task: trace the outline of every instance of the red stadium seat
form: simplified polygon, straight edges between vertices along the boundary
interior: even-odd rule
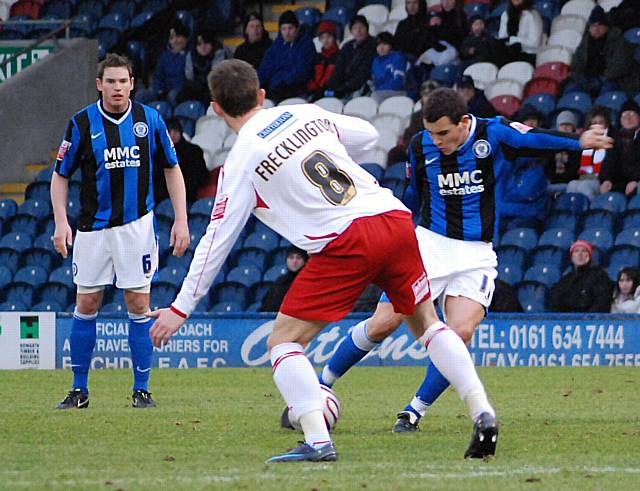
[[[559,83],[563,82],[568,76],[570,67],[566,64],[561,62],[554,62],[556,61],[542,64],[535,69],[533,76],[535,78],[547,78],[555,80]]]
[[[545,77],[532,78],[525,86],[524,91],[524,98],[530,97],[530,95],[547,94],[557,97],[560,93],[560,83],[556,80]]]
[[[40,18],[40,12],[41,6],[39,2],[32,0],[20,0],[12,5],[10,11],[10,17],[22,16],[26,16],[30,18],[35,20]]]
[[[521,100],[515,96],[507,95],[500,95],[489,100],[498,113],[504,116],[509,117],[513,116],[520,108],[521,104]]]

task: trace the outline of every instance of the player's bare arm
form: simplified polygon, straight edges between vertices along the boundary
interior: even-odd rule
[[[164,173],[168,191],[174,210],[175,219],[171,230],[170,239],[170,246],[173,246],[173,256],[182,256],[190,244],[190,236],[188,226],[186,204],[186,191],[183,177],[179,165],[175,167],[164,169]]]
[[[167,343],[183,324],[187,318],[180,315],[170,308],[163,308],[158,310],[150,312],[148,316],[156,319],[150,331],[150,335],[152,339],[154,346],[159,347]]]
[[[66,209],[68,197],[68,179],[59,175],[56,171],[52,174],[51,187],[51,199],[54,213],[55,229],[53,237],[54,246],[57,252],[61,254],[64,259],[68,254],[68,249],[72,244],[72,231],[68,221]]]

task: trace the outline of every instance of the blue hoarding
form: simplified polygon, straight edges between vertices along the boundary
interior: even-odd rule
[[[476,366],[640,366],[640,316],[614,315],[494,315],[488,317],[479,327],[469,347]],[[168,345],[154,351],[153,367],[165,368],[252,367],[269,365],[266,341],[273,325],[273,316],[262,314],[249,314],[241,316],[215,315],[190,318]],[[99,318],[97,324],[97,340],[92,363],[93,368],[129,368],[131,364],[128,342],[128,318]],[[407,327],[403,325],[362,361],[362,365],[425,365],[426,350],[416,342]],[[316,337],[305,351],[314,365],[321,366],[329,359],[351,327],[366,316],[353,315],[343,321],[331,324]],[[71,318],[57,319],[56,346],[56,368],[70,368],[70,346]]]

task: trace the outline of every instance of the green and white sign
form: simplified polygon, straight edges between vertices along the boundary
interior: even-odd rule
[[[25,69],[51,53],[57,49],[53,46],[39,46],[19,55],[16,59],[5,65],[3,61],[7,60],[24,49],[22,46],[0,46],[0,83],[10,78],[19,72]]]
[[[40,313],[20,312],[1,312],[0,317],[0,324],[2,328],[0,335],[0,369],[18,369],[25,368],[48,369],[55,368],[55,342],[56,334],[55,329],[56,317],[55,313],[49,312]]]

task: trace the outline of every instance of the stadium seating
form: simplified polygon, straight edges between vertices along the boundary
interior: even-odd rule
[[[557,228],[563,228],[575,232],[577,231],[578,220],[578,216],[572,213],[566,212],[555,212],[549,216],[545,222],[546,229]]]
[[[517,294],[519,302],[525,313],[535,313],[547,311],[548,297],[548,289],[542,284],[536,281],[534,282],[529,281],[520,283],[517,289]]]
[[[509,246],[515,246],[527,250],[531,250],[536,246],[538,239],[538,235],[535,230],[528,228],[516,228],[506,231],[500,240],[500,247]]]
[[[59,283],[66,286],[69,289],[75,291],[75,285],[73,282],[73,275],[72,268],[69,266],[63,265],[53,271],[49,276],[49,282]]]
[[[459,78],[459,65],[451,63],[452,64],[447,64],[439,65],[433,68],[429,74],[429,78],[439,83],[441,86],[452,87],[456,84]]]
[[[18,300],[12,301],[7,301],[0,304],[0,311],[26,311],[30,308],[23,302]]]
[[[561,10],[561,15],[576,15],[582,17],[586,20],[591,12],[596,3],[591,0],[571,0],[564,4]]]
[[[18,207],[17,203],[11,199],[5,199],[0,201],[0,218],[4,220],[12,217],[16,214]]]
[[[590,96],[585,92],[572,92],[563,95],[557,102],[556,109],[559,111],[567,109],[572,110],[583,116],[588,111],[592,104]]]
[[[65,309],[69,303],[72,293],[66,285],[56,282],[48,282],[43,284],[40,290],[40,302],[48,302],[60,304]]]
[[[5,300],[8,302],[22,302],[28,310],[34,303],[35,297],[35,289],[31,284],[20,282],[13,282],[6,290]]]
[[[610,108],[615,114],[619,113],[623,104],[628,100],[626,93],[621,91],[612,91],[603,93],[597,97],[593,104],[601,105]]]
[[[575,239],[575,234],[569,230],[561,228],[552,228],[544,231],[540,237],[538,242],[538,246],[553,246],[558,247],[567,251]]]
[[[389,11],[387,7],[383,5],[373,4],[362,7],[356,12],[360,15],[364,15],[371,24],[375,24],[380,25],[387,21],[389,15]]]
[[[260,282],[262,278],[262,269],[252,263],[247,265],[240,265],[234,268],[227,274],[226,279],[227,281],[239,283],[249,288],[253,287],[255,284]]]
[[[53,302],[42,301],[32,306],[31,310],[35,312],[43,311],[46,312],[60,312],[64,311],[64,307],[60,304]]]
[[[253,248],[243,248],[237,253],[236,257],[235,264],[240,265],[244,265],[253,264],[261,270],[263,270],[266,263],[267,253],[265,249]]]
[[[595,229],[608,230],[613,230],[615,223],[615,216],[612,212],[605,210],[591,210],[585,214],[583,219],[582,230],[591,230]]]
[[[485,90],[487,86],[496,80],[498,72],[498,67],[492,63],[480,62],[481,63],[476,63],[469,66],[464,70],[463,75],[471,76],[477,89]]]
[[[4,290],[4,288],[12,282],[13,277],[13,273],[10,269],[3,265],[1,266],[0,267],[0,290]]]
[[[350,100],[344,105],[343,112],[344,114],[356,116],[360,117],[366,120],[371,120],[377,113],[378,109],[378,105],[375,100],[370,97],[362,96],[364,97],[357,97]]]
[[[524,281],[536,281],[543,284],[549,289],[560,280],[560,269],[555,265],[536,263],[531,266],[525,273],[524,277]]]
[[[496,250],[498,260],[498,264],[502,264],[502,263],[514,265],[522,269],[524,268],[527,254],[525,249],[515,246],[499,246]]]
[[[585,212],[589,207],[589,201],[587,197],[580,193],[566,193],[559,196],[552,207],[556,211],[565,211],[565,212],[581,214]]]
[[[564,270],[568,263],[569,258],[568,251],[554,246],[539,246],[534,249],[531,254],[531,265],[545,265],[557,267],[560,271]]]
[[[242,312],[245,310],[244,305],[236,302],[219,302],[209,309],[209,312],[216,313],[221,313]]]
[[[504,281],[513,286],[514,286],[522,280],[523,275],[523,271],[521,266],[516,264],[512,264],[507,262],[499,262],[497,268],[498,274],[498,278]]]
[[[276,280],[281,276],[288,272],[288,268],[283,264],[278,264],[280,265],[275,265],[266,270],[263,276],[263,280],[268,282],[272,282]]]
[[[624,212],[627,206],[625,197],[622,193],[614,192],[610,192],[594,197],[591,203],[591,210],[604,210],[609,211],[615,214],[620,214]]]
[[[249,296],[247,287],[239,283],[231,282],[224,282],[214,287],[213,297],[216,303],[227,302],[232,302],[238,304],[241,309],[250,304],[247,300]]]
[[[329,111],[341,114],[344,106],[343,102],[339,99],[334,97],[324,97],[314,102],[315,104]]]
[[[393,96],[383,100],[378,108],[378,114],[382,115],[385,114],[390,114],[398,116],[404,119],[412,113],[414,103],[412,99],[406,96]]]
[[[602,252],[606,253],[614,244],[614,238],[610,228],[597,228],[599,229],[590,228],[583,231],[578,237],[578,239],[585,240],[592,244]]]

